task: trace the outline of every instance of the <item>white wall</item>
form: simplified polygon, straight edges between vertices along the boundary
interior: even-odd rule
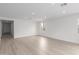
[[[17,38],[27,36],[36,35],[36,23],[34,21],[26,20],[15,20],[14,25],[14,37]]]
[[[27,36],[36,35],[36,22],[35,21],[27,20],[28,19],[24,20],[20,19],[22,20],[18,19],[14,19],[12,20],[11,18],[11,21],[14,21],[14,38],[17,38]],[[8,20],[6,17],[4,20]],[[2,20],[2,19],[1,18],[1,20]],[[10,20],[10,19],[9,18],[9,20]],[[1,24],[0,26],[1,27]],[[2,28],[0,28],[0,29],[1,29]],[[1,33],[0,32],[0,34],[1,34]]]
[[[59,18],[57,19],[52,19],[54,18],[48,19],[49,20],[45,21],[46,31],[41,30],[40,26],[39,24],[39,28],[37,29],[39,29],[38,34],[41,35],[49,37],[58,39],[71,42],[78,43],[79,43],[79,38],[78,27],[77,23],[78,24],[79,15],[77,14],[78,15],[73,15]]]

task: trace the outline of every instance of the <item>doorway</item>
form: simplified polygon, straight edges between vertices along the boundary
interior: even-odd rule
[[[3,20],[2,23],[2,36],[0,37],[4,38],[5,37],[10,38],[14,38],[14,21]]]

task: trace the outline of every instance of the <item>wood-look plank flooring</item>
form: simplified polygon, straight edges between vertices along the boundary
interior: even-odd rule
[[[0,54],[3,55],[75,55],[79,54],[79,44],[72,43],[59,40],[47,38],[46,37],[38,36],[23,37],[22,38],[12,39],[11,37],[5,36],[7,37],[3,37],[0,41]]]

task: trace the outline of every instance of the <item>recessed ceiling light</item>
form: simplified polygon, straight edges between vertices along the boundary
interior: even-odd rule
[[[32,15],[35,15],[37,13],[33,12],[32,11]]]
[[[45,20],[47,18],[45,15]]]
[[[64,10],[61,12],[64,14],[66,14],[66,11]]]
[[[51,5],[55,5],[57,3],[51,3]]]

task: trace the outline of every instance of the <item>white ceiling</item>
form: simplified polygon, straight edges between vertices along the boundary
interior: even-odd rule
[[[58,17],[67,15],[72,14],[79,13],[79,3],[68,3],[68,5],[62,7],[61,8],[60,3],[54,3],[56,4],[48,3],[0,3],[0,17],[4,17],[16,19],[25,19],[29,18],[29,19],[33,18],[36,19],[34,18],[38,19],[46,17],[46,18],[51,17],[55,18]]]

